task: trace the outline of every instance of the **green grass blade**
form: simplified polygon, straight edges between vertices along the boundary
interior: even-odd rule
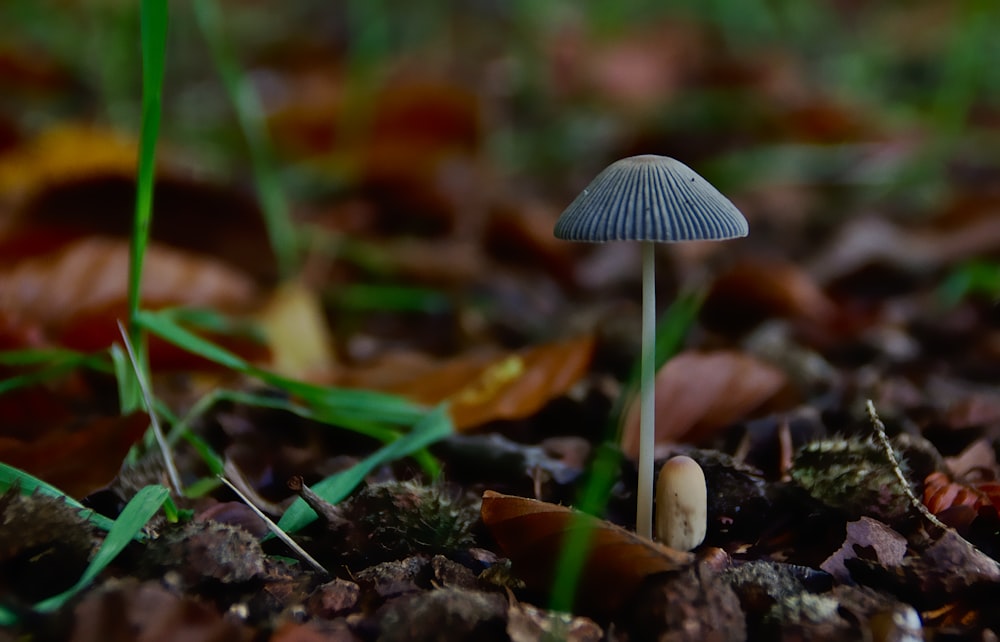
[[[106,531],[111,528],[113,521],[104,516],[87,509],[80,503],[57,488],[17,468],[0,462],[0,492],[5,492],[16,484],[24,495],[29,495],[36,492],[49,496],[63,499],[69,506],[83,511],[81,515],[96,527]]]
[[[0,365],[15,366],[31,366],[70,362],[80,363],[95,359],[92,355],[88,355],[68,349],[54,348],[45,348],[41,349],[33,349],[13,350],[0,352]]]
[[[142,120],[138,158],[136,199],[130,253],[128,298],[130,331],[134,344],[138,346],[142,344],[135,321],[140,305],[140,290],[144,256],[147,247],[152,216],[152,204],[155,169],[156,146],[160,127],[168,18],[168,0],[142,0],[140,7],[142,71]]]
[[[139,326],[148,331],[187,351],[232,370],[245,373],[253,368],[250,364],[236,355],[197,335],[178,325],[171,316],[159,312],[139,311],[136,316],[136,321]]]
[[[977,295],[996,300],[1000,295],[1000,263],[980,260],[971,260],[953,268],[938,289],[938,298],[946,308],[953,308],[967,298]]]
[[[50,612],[58,609],[94,580],[138,534],[169,497],[169,491],[163,486],[155,485],[142,488],[125,507],[108,532],[106,537],[100,548],[76,584],[64,592],[38,603],[35,608],[41,612]]]
[[[362,390],[346,390],[314,385],[286,378],[253,366],[236,355],[200,337],[176,324],[168,314],[139,311],[136,322],[143,328],[183,349],[228,368],[257,378],[299,397],[316,412],[322,412],[329,423],[338,423],[350,428],[360,426],[367,422],[376,423],[381,422],[403,424],[411,424],[421,419],[427,413],[425,409],[399,396]]]
[[[351,468],[326,479],[311,487],[319,496],[332,503],[336,503],[342,500],[376,468],[381,465],[411,455],[448,436],[453,433],[453,426],[446,406],[442,404],[426,415],[411,431],[380,449]],[[286,532],[294,532],[302,528],[316,519],[316,514],[299,498],[287,509],[277,525]]]
[[[71,350],[55,349],[30,349],[9,351],[0,353],[0,365],[19,367],[41,366],[36,370],[16,375],[0,381],[0,394],[58,378],[75,369],[85,367],[101,372],[108,372],[108,365],[102,356],[79,353]]]
[[[268,139],[263,110],[258,96],[246,75],[242,72],[235,53],[224,35],[222,14],[215,0],[195,0],[193,6],[196,22],[209,46],[214,63],[234,107],[236,115],[247,144],[258,193],[273,250],[278,263],[279,273],[286,278],[293,275],[298,266],[298,251],[297,240],[288,205],[271,157],[271,146]]]
[[[119,407],[122,415],[126,415],[143,408],[143,403],[141,393],[136,376],[127,355],[118,343],[111,345],[110,353],[119,395]]]
[[[354,284],[339,289],[331,302],[338,309],[360,312],[371,311],[388,311],[413,312],[429,314],[442,313],[451,309],[452,304],[447,295],[440,291],[429,288],[393,285],[361,284]]]
[[[201,437],[189,431],[185,431],[184,438],[195,450],[206,464],[213,475],[221,475],[224,471],[224,458],[218,453]],[[186,490],[185,495],[190,497],[191,496]]]
[[[27,387],[57,378],[75,369],[77,364],[67,363],[58,364],[36,371],[13,376],[0,381],[0,394],[4,394],[20,388]]]

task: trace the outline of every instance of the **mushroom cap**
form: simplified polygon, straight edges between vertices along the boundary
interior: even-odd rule
[[[557,222],[554,231],[556,238],[575,241],[597,242],[629,240],[667,242],[694,240],[719,240],[745,236],[749,233],[747,221],[736,207],[706,180],[681,162],[665,156],[639,155],[616,161],[603,170],[564,211]]]

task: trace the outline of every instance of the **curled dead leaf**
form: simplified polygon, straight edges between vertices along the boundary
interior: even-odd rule
[[[507,557],[512,560],[514,573],[534,590],[547,591],[551,588],[556,564],[568,534],[581,529],[591,529],[591,544],[581,568],[578,598],[590,607],[606,612],[613,612],[634,593],[644,579],[652,574],[681,570],[694,561],[692,554],[675,550],[639,536],[618,526],[566,507],[530,499],[485,491],[481,511],[483,520]]]
[[[743,353],[732,351],[717,351],[708,353],[684,352],[674,357],[657,373],[655,382],[656,406],[655,414],[657,442],[678,442],[684,440],[700,442],[710,438],[717,430],[748,416],[778,394],[787,384],[787,376],[777,368]],[[625,419],[621,447],[627,456],[637,457],[639,440],[639,416],[637,404],[632,404]]]

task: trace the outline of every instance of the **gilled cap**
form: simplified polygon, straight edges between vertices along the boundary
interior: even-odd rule
[[[668,157],[653,155],[640,155],[616,161],[603,170],[565,210],[557,222],[554,231],[556,238],[574,241],[597,242],[629,240],[667,242],[694,240],[719,240],[747,236],[748,222],[731,202],[703,178],[681,162]]]

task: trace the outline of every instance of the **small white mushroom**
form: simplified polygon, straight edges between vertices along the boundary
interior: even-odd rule
[[[667,461],[662,467],[657,480],[656,497],[656,538],[673,549],[685,551],[693,549],[703,542],[707,528],[707,486],[703,470],[695,460],[686,456],[677,456]]]

